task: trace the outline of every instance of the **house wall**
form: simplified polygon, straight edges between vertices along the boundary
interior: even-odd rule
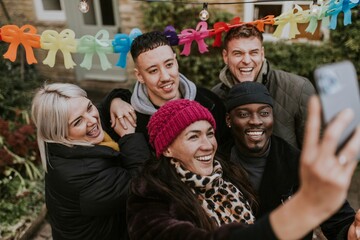
[[[5,25],[6,24],[15,24],[21,26],[19,25],[30,24],[35,25],[36,21],[36,18],[35,13],[33,10],[33,4],[32,0],[2,0],[2,1],[6,8],[10,16],[12,21],[10,22],[7,21],[4,13],[2,8],[0,8],[0,18],[1,24]]]
[[[133,85],[135,84],[136,80],[133,69],[134,69],[134,65],[130,54],[128,54],[126,71],[127,71],[128,80],[124,82],[104,81],[88,80],[84,80],[77,84],[86,89],[91,99],[95,102],[99,100],[104,96],[110,91],[115,88],[125,88],[132,89]],[[142,24],[142,20],[141,3],[130,0],[119,0],[119,11],[121,26],[121,32],[125,33],[129,33],[133,28],[138,28],[143,29]]]
[[[208,7],[209,12],[214,11],[212,10],[216,11],[218,9],[224,11],[226,11],[233,14],[234,16],[239,17],[243,20],[243,16],[244,4],[213,4],[213,5],[210,3],[216,3],[223,2],[221,3],[232,2],[237,2],[235,1],[227,1],[211,0],[207,0],[209,1],[205,1],[209,4]]]

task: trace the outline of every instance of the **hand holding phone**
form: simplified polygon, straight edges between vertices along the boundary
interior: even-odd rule
[[[340,111],[350,107],[355,113],[355,117],[343,133],[338,144],[340,149],[346,141],[351,135],[356,127],[360,124],[360,98],[358,81],[355,68],[349,60],[341,62],[324,65],[317,68],[314,73],[315,81],[322,105],[323,116],[323,120],[326,126]]]

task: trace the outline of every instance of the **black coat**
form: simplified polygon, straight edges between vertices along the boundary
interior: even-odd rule
[[[265,239],[270,240],[276,238],[269,221],[269,217],[265,215],[262,219],[258,219],[255,223],[250,225],[238,223],[225,224],[212,231],[206,230],[198,225],[198,216],[194,216],[193,212],[189,212],[189,208],[184,208],[177,200],[165,193],[163,189],[153,184],[145,178],[140,176],[133,181],[131,185],[131,193],[128,200],[127,213],[128,229],[131,240],[151,240],[155,239],[160,240],[225,240],[248,239]],[[149,164],[153,161],[162,161],[155,158],[155,160],[150,160]],[[157,177],[156,174],[152,177]],[[166,182],[171,182],[170,179]],[[200,204],[195,202],[194,204]]]
[[[216,137],[218,141],[219,145],[219,151],[221,151],[222,143],[227,142],[227,140],[231,138],[231,134],[229,130],[226,126],[225,120],[226,110],[224,104],[220,98],[216,94],[209,90],[201,87],[197,87],[197,92],[196,96],[194,100],[198,102],[203,106],[207,108],[212,114],[216,122],[217,129],[216,130]],[[110,109],[111,101],[115,98],[120,98],[126,102],[130,103],[131,96],[131,92],[126,89],[115,89],[106,96],[98,106],[99,112],[101,117],[104,130],[115,140],[119,138],[115,131],[111,128],[110,117]],[[136,111],[137,117],[137,124],[136,131],[144,134],[148,141],[148,136],[147,125],[150,119],[151,115],[141,113]]]
[[[48,160],[47,165],[48,171],[45,177],[46,204],[48,209],[48,214],[52,229],[54,240],[61,239],[127,239],[125,213],[130,181],[133,177],[137,176],[143,164],[149,157],[149,151],[143,135],[137,133],[126,135],[119,140],[120,152],[116,151],[109,147],[97,145],[93,146],[79,146],[69,147],[61,144],[47,143]]]
[[[262,216],[267,214],[279,206],[298,190],[299,186],[299,169],[300,151],[282,139],[273,135],[271,138],[271,145],[265,168],[259,190],[259,210],[256,217],[259,218]],[[347,232],[350,225],[354,220],[355,212],[346,201],[340,210],[321,225],[322,230],[327,239],[347,239]],[[312,235],[311,233],[304,239],[312,239]]]

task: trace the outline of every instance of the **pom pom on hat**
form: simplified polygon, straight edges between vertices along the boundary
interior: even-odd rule
[[[247,104],[256,103],[260,103],[269,104],[273,108],[273,100],[270,94],[265,86],[258,82],[254,82],[249,81],[245,82],[242,82],[234,85],[230,90],[226,98],[225,106],[226,105],[227,112],[229,112],[236,107]]]
[[[150,145],[155,149],[157,157],[159,158],[166,149],[176,138],[183,130],[193,123],[197,121],[204,120],[208,121],[213,127],[215,130],[216,126],[215,120],[212,115],[207,108],[204,107],[200,104],[198,102],[186,99],[180,99],[176,100],[172,100],[168,102],[157,110],[150,120],[147,126],[148,130]]]

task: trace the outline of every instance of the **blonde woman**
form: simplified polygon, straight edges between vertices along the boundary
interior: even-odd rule
[[[130,127],[126,130],[122,129],[119,124],[114,128],[121,138],[115,143],[102,128],[98,110],[88,98],[84,90],[73,84],[61,83],[55,83],[43,86],[35,95],[32,106],[32,116],[37,129],[37,137],[43,165],[46,171],[45,180],[45,192],[46,204],[54,240],[59,239],[127,239],[127,235],[125,219],[125,206],[128,194],[128,187],[132,178],[138,174],[139,169],[148,158],[149,154],[146,142],[142,134],[134,133],[135,129]]]

